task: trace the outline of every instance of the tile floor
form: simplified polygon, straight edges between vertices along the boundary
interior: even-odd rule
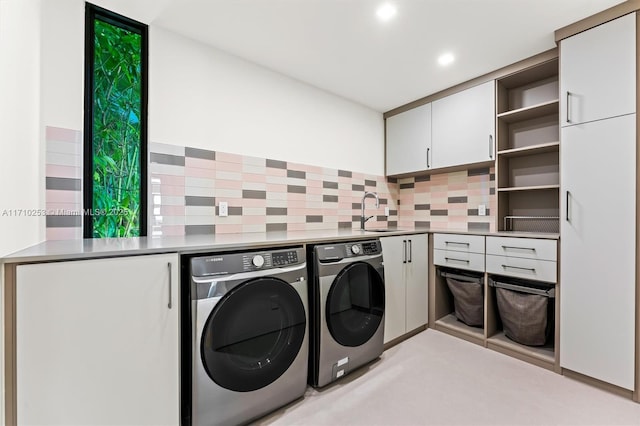
[[[308,389],[305,397],[257,421],[257,425],[530,425],[640,425],[640,404],[557,374],[436,331],[429,329],[386,351],[378,361],[321,390]]]

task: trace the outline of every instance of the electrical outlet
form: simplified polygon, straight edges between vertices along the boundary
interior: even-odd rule
[[[222,217],[227,217],[228,215],[228,202],[221,201],[220,203],[219,201],[219,216]]]
[[[384,208],[384,212],[385,216],[389,217],[390,215],[390,209],[388,206]]]
[[[481,203],[478,207],[478,215],[481,216],[486,216],[487,212],[486,211],[486,205],[482,204]]]

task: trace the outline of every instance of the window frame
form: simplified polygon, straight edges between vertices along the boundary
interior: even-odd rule
[[[85,48],[84,71],[84,108],[83,157],[83,238],[93,238],[93,217],[90,213],[93,208],[93,125],[94,86],[95,78],[94,70],[95,52],[95,21],[96,19],[141,35],[141,57],[140,130],[140,183],[139,236],[143,237],[147,235],[148,195],[148,60],[149,53],[148,44],[148,25],[121,15],[87,2],[85,13]]]

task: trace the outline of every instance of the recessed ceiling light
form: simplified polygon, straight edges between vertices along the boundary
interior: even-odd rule
[[[394,16],[396,15],[397,10],[395,6],[389,3],[386,3],[382,5],[377,9],[376,14],[381,21],[385,21],[385,22],[389,20]]]
[[[438,57],[438,62],[441,66],[445,66],[449,65],[454,62],[455,59],[453,54],[451,53],[445,53]]]

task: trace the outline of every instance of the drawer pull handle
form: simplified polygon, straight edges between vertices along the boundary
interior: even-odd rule
[[[449,241],[445,241],[445,245],[451,245],[455,244],[459,245],[470,246],[470,243],[466,242],[461,242]]]
[[[512,249],[526,250],[536,252],[536,249],[534,248],[523,247],[509,246],[502,245],[503,250]]]
[[[445,259],[447,262],[450,261],[463,262],[468,264],[471,262],[468,260],[453,258],[445,257]]]
[[[508,268],[522,270],[530,271],[534,273],[535,273],[536,269],[535,268],[531,268],[512,266],[503,264],[501,265],[503,269],[507,269]]]

